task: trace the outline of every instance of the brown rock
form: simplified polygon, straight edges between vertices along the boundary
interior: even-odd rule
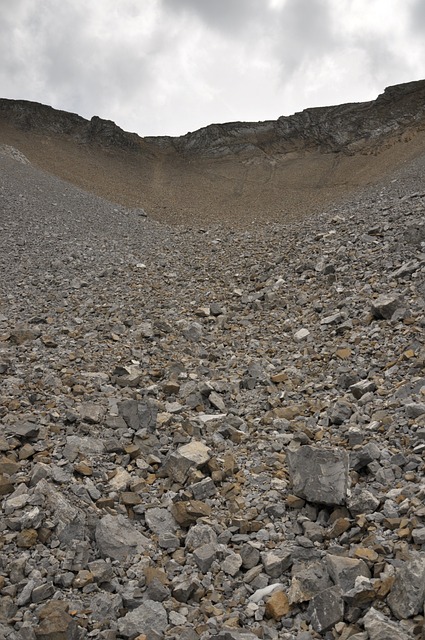
[[[377,552],[372,549],[364,547],[360,547],[356,549],[354,553],[355,557],[362,559],[366,561],[375,562],[379,559],[379,556]]]
[[[336,351],[337,358],[338,357],[343,360],[345,359],[347,359],[351,356],[352,352],[350,348],[341,348]]]
[[[327,532],[326,537],[330,539],[338,537],[347,531],[351,527],[351,523],[349,518],[344,517],[336,519],[332,525]]]
[[[27,443],[23,445],[19,451],[19,460],[26,460],[30,458],[35,452],[35,449],[28,443]]]
[[[93,575],[90,571],[86,570],[80,570],[77,575],[74,579],[72,586],[75,588],[82,588],[88,584],[92,583],[94,579]]]
[[[39,613],[40,624],[34,628],[35,635],[38,640],[78,640],[79,634],[77,623],[68,613],[69,606],[65,601],[51,600]]]
[[[29,329],[21,328],[17,328],[11,332],[9,340],[13,344],[17,345],[21,345],[26,342],[35,340],[37,338],[37,334]]]
[[[7,475],[1,474],[0,475],[0,496],[8,495],[9,494],[13,492],[14,488],[14,486]]]
[[[272,376],[271,377],[271,381],[277,384],[277,383],[284,382],[288,380],[288,374],[284,372],[281,372]]]
[[[86,476],[90,476],[93,474],[93,470],[91,464],[86,461],[82,461],[74,465],[74,471],[82,475]]]
[[[133,506],[141,504],[142,501],[140,497],[137,493],[133,492],[122,492],[120,495],[120,499],[123,504],[127,506]]]
[[[288,597],[283,591],[275,591],[266,602],[266,616],[273,619],[278,620],[289,614],[290,608]]]
[[[187,527],[194,523],[199,518],[209,516],[211,513],[211,507],[202,501],[196,500],[191,500],[189,501],[180,501],[173,504],[171,508],[171,512],[176,521],[183,527]]]
[[[38,539],[38,535],[36,529],[24,529],[17,534],[16,543],[18,547],[26,549],[32,548],[37,543]]]
[[[286,498],[286,503],[288,507],[296,509],[300,509],[305,506],[305,501],[304,499],[299,497],[292,494],[289,494]]]
[[[20,468],[20,464],[10,457],[2,456],[0,459],[0,474],[4,474],[11,475],[15,474]]]

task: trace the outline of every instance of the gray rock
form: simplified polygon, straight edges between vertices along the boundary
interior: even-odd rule
[[[359,575],[370,579],[370,571],[367,565],[363,560],[349,557],[326,554],[326,563],[328,570],[330,576],[336,585],[340,587],[343,594],[354,588],[356,579]]]
[[[258,640],[258,636],[250,631],[246,631],[226,630],[227,631],[222,631],[217,634],[210,636],[211,640]]]
[[[211,478],[205,478],[199,482],[193,484],[187,487],[192,491],[193,497],[197,500],[204,500],[208,498],[212,497],[217,494],[217,488]]]
[[[344,611],[344,606],[341,589],[337,586],[333,586],[322,591],[314,596],[310,602],[308,612],[311,618],[311,624],[314,630],[320,633],[330,630],[335,624],[343,619]]]
[[[353,412],[353,409],[350,404],[342,400],[338,400],[333,406],[329,414],[329,418],[332,424],[340,425],[349,420]]]
[[[366,380],[362,380],[350,386],[350,390],[353,395],[356,399],[360,399],[361,397],[367,393],[374,392],[376,389],[376,384],[372,381]]]
[[[143,604],[128,613],[123,617],[118,620],[118,630],[121,635],[130,640],[141,634],[146,634],[149,639],[151,632],[164,632],[168,625],[168,618],[167,613],[163,605],[152,600],[146,599]]]
[[[405,405],[405,409],[406,415],[408,418],[415,419],[425,414],[425,403],[410,403]]]
[[[347,506],[353,516],[359,515],[363,513],[366,514],[374,513],[378,508],[381,501],[369,491],[367,489],[357,486],[348,500]]]
[[[193,594],[199,587],[199,580],[193,576],[186,579],[177,578],[175,583],[173,584],[172,593],[173,597],[180,602],[187,603]]]
[[[185,542],[185,546],[188,551],[192,551],[198,548],[203,545],[209,544],[215,546],[217,543],[217,535],[213,528],[209,525],[200,523],[196,524],[190,528],[186,536]]]
[[[387,599],[388,604],[393,614],[400,620],[411,617],[417,614],[422,610],[425,598],[425,554],[417,553],[404,563],[402,567],[397,569],[394,585]]]
[[[136,431],[140,429],[147,429],[151,431],[155,430],[158,410],[156,404],[151,399],[144,403],[129,399],[118,403],[117,404],[119,414],[125,421],[128,426]]]
[[[240,550],[240,554],[242,558],[242,565],[244,569],[248,570],[254,568],[260,561],[260,552],[254,545],[247,543],[242,546]]]
[[[231,553],[222,561],[221,566],[222,570],[227,574],[231,576],[235,576],[238,572],[242,565],[242,559],[239,553]]]
[[[293,493],[309,501],[330,505],[343,505],[346,501],[349,478],[348,474],[349,462],[348,454],[344,450],[338,449],[321,449],[308,445],[304,445],[295,450],[288,449],[287,457],[289,470],[293,487]]]
[[[189,473],[192,468],[200,468],[208,462],[211,456],[209,447],[197,440],[193,440],[176,451],[171,453],[164,462],[163,467],[163,472],[177,482],[184,483]]]
[[[137,387],[142,379],[143,374],[143,370],[137,365],[129,365],[125,366],[119,365],[113,370],[112,375],[112,381],[116,384],[121,387]]]
[[[292,557],[291,550],[285,549],[278,549],[276,550],[262,553],[261,556],[262,563],[266,574],[273,578],[277,578],[292,565]]]
[[[177,528],[176,523],[170,512],[166,509],[157,507],[146,510],[145,515],[146,523],[150,530],[159,535],[163,535],[167,533],[173,534]]]
[[[102,556],[109,557],[122,562],[138,553],[140,553],[149,545],[150,541],[133,526],[128,519],[121,515],[114,516],[107,514],[98,522],[95,533],[96,544]]]
[[[37,438],[40,431],[40,426],[32,422],[27,421],[25,422],[19,422],[8,427],[7,431],[17,437],[25,439],[32,439]]]
[[[369,610],[364,617],[364,625],[368,634],[369,640],[412,640],[412,636],[399,627],[400,625],[392,621],[386,616],[372,607]]]
[[[311,600],[315,595],[328,588],[333,586],[325,564],[320,561],[313,561],[294,565],[292,569],[292,579],[290,588],[288,593],[288,597],[291,604],[303,602]]]
[[[163,602],[170,597],[170,589],[162,583],[159,579],[155,577],[150,582],[146,590],[146,597],[151,600],[159,602]]]
[[[193,552],[193,556],[196,563],[199,569],[203,574],[207,573],[210,569],[212,564],[217,556],[217,547],[212,544],[203,544],[195,549]]]
[[[104,407],[95,403],[89,402],[85,402],[80,405],[79,411],[81,419],[86,422],[92,424],[96,424],[100,423],[105,413]]]
[[[55,591],[54,584],[51,582],[34,587],[31,594],[31,599],[33,603],[38,603],[48,599],[52,597]]]
[[[391,295],[387,295],[383,294],[373,301],[371,308],[372,315],[377,319],[390,319],[395,312],[400,306],[400,301],[398,296]]]
[[[108,593],[102,590],[98,593],[91,594],[90,598],[91,618],[97,622],[101,622],[107,619],[118,618],[120,610],[123,606],[123,601],[121,595],[113,593]]]

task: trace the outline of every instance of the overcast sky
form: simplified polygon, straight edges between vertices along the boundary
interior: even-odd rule
[[[180,135],[214,122],[267,120],[290,114],[308,107],[374,99],[388,85],[425,78],[425,0],[0,0],[0,97],[37,101],[90,118],[94,115],[113,120],[123,128],[141,135]]]

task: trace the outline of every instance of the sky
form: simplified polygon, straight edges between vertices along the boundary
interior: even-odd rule
[[[181,135],[213,123],[270,120],[311,107],[373,100],[388,86],[425,78],[425,0],[0,0],[0,97],[36,101],[89,118],[95,115],[115,121],[121,128],[143,135]]]

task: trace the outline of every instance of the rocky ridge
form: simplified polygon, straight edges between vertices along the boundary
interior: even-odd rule
[[[378,182],[392,171],[422,154],[425,137],[425,81],[421,80],[388,88],[374,101],[311,109],[267,122],[214,124],[179,137],[142,137],[124,131],[113,122],[94,116],[91,120],[32,102],[0,99],[0,142],[18,149],[36,166],[91,192],[128,208],[144,208],[157,221],[198,226],[219,223],[248,226],[254,221],[285,221],[325,210],[347,196],[352,197],[356,190]]]
[[[141,153],[147,147],[153,152],[159,149],[185,156],[192,154],[206,156],[246,155],[250,158],[260,155],[264,157],[315,150],[327,153],[370,153],[375,150],[392,144],[395,139],[424,128],[425,114],[425,79],[389,87],[374,101],[308,109],[290,116],[282,116],[275,121],[253,122],[236,122],[209,125],[198,130],[179,137],[163,136],[141,138],[137,134],[125,132],[113,122],[93,116],[90,121],[76,114],[54,109],[46,105],[23,100],[0,99],[0,118],[15,125],[19,129],[41,133],[65,135],[80,143],[92,144]]]
[[[424,506],[425,367],[425,249],[423,156],[379,186],[317,216],[288,224],[267,223],[240,230],[223,225],[169,227],[149,218],[142,209],[127,209],[95,197],[32,167],[18,149],[2,148],[0,259],[2,278],[0,305],[0,636],[8,640],[166,640],[313,640],[386,640],[422,638],[424,634],[425,518]]]

